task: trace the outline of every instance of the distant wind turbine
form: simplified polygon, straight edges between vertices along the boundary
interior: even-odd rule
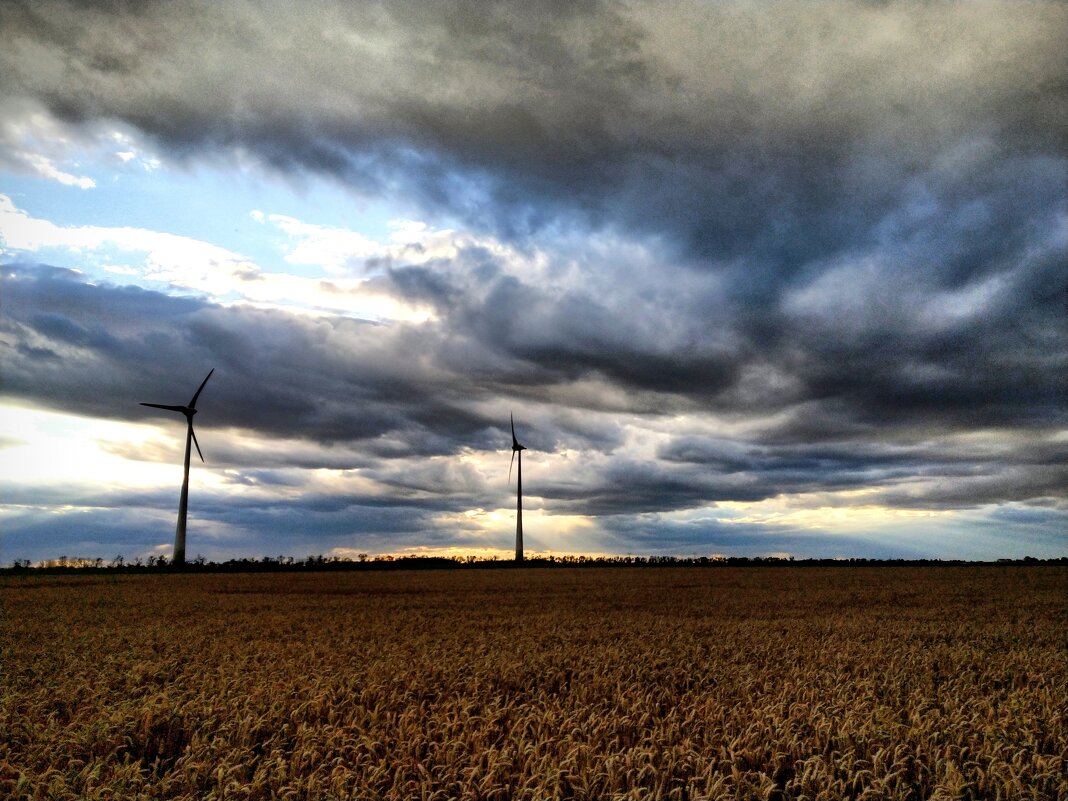
[[[186,406],[143,403],[139,405],[182,413],[187,418],[187,432],[184,461],[184,475],[180,498],[175,541],[172,562],[175,566],[185,564],[186,536],[186,529],[191,443],[196,445],[197,452],[203,463],[204,459],[197,441],[193,427],[193,416],[197,413],[196,404],[197,400],[214,371],[213,367],[192,397]]]
[[[522,465],[521,452],[527,448],[518,442],[515,434],[514,417],[510,414],[512,438],[512,459],[510,463],[509,484],[512,466],[518,453],[517,490],[517,509],[515,562],[522,562],[524,558],[522,517],[522,479],[521,475]]]

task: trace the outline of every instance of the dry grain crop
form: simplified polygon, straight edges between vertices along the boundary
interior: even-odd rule
[[[0,796],[7,798],[701,798],[837,799],[842,798],[1068,798],[1068,727],[1066,723],[1065,568],[964,566],[928,568],[729,568],[500,570],[278,575],[188,575],[36,577],[0,580]]]

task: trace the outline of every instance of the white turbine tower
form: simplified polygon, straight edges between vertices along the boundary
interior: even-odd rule
[[[204,461],[193,427],[193,416],[197,413],[196,402],[204,387],[214,372],[214,367],[201,384],[187,405],[168,405],[149,403],[141,403],[140,405],[182,413],[187,419],[187,431],[184,461],[184,475],[180,498],[175,540],[172,562],[176,566],[185,564],[186,536],[186,529],[191,443],[195,444],[199,457]]]
[[[509,478],[510,482],[511,469],[518,453],[517,490],[516,548],[515,555],[515,561],[520,564],[524,559],[522,513],[522,461],[521,452],[527,448],[518,442],[515,434],[514,417],[510,414],[512,438],[512,459],[510,463]]]

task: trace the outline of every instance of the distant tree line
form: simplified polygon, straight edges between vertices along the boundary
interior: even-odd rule
[[[111,560],[62,556],[34,564],[28,559],[15,560],[7,567],[0,567],[0,575],[72,573],[155,573],[162,572],[217,573],[341,571],[514,569],[518,567],[537,569],[642,567],[650,568],[665,567],[783,566],[946,566],[972,564],[1023,565],[1049,565],[1068,564],[1068,556],[1043,560],[1028,555],[1020,559],[999,559],[995,562],[927,559],[812,558],[798,559],[793,557],[645,556],[591,556],[579,555],[527,557],[521,565],[509,560],[492,557],[460,556],[448,557],[426,556],[400,556],[359,554],[354,558],[318,554],[296,559],[290,556],[234,559],[215,563],[199,555],[182,566],[172,565],[165,555],[127,560],[120,555]]]

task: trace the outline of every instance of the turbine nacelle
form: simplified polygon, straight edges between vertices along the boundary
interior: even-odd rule
[[[174,405],[155,404],[153,403],[141,402],[140,405],[148,407],[163,409],[178,412],[183,414],[187,417],[192,417],[197,411],[196,409],[184,406]]]
[[[204,387],[214,372],[214,368],[211,369],[192,397],[188,405],[170,405],[141,402],[140,405],[148,407],[177,412],[183,414],[187,419],[189,428],[188,432],[196,448],[198,455],[204,463],[205,461],[192,426],[192,418],[197,413],[196,403]]]

